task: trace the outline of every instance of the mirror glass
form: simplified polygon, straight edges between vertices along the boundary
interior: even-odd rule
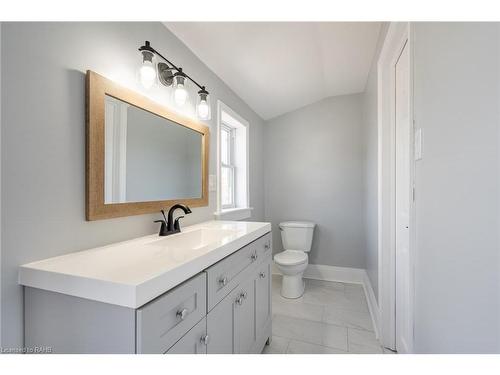
[[[110,96],[105,95],[105,204],[133,202],[145,202],[177,199],[198,198],[202,197],[202,134],[196,131]]]

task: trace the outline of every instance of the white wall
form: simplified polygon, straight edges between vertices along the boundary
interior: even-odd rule
[[[2,137],[1,141],[2,217],[1,301],[2,305],[2,347],[23,346],[23,312],[22,289],[17,283],[17,266],[24,263],[157,232],[158,227],[151,222],[160,216],[154,214],[90,222],[85,220],[85,70],[91,69],[119,83],[138,91],[143,90],[136,81],[136,71],[140,57],[137,49],[146,40],[208,87],[214,104],[219,98],[250,122],[250,204],[254,209],[252,219],[263,220],[263,121],[172,34],[160,23],[3,23],[1,37]],[[193,209],[193,213],[184,219],[185,225],[211,219],[216,208],[215,193],[211,192],[209,207]],[[216,116],[211,120],[210,173],[215,175],[216,151]],[[158,90],[147,94],[160,101],[165,99],[163,94]]]
[[[500,352],[499,271],[499,180],[500,28],[498,23],[415,23],[414,27],[415,105],[416,126],[423,129],[423,159],[416,164],[417,248],[416,252],[415,349],[422,353],[477,353]]]
[[[365,268],[365,237],[363,206],[362,114],[362,95],[349,95],[329,98],[268,121],[265,128],[265,146],[266,220],[271,221],[275,230],[273,238],[274,252],[282,251],[282,245],[277,225],[282,221],[291,220],[308,220],[317,223],[309,262],[313,264]]]
[[[376,298],[378,299],[378,128],[377,96],[378,84],[378,76],[377,64],[379,56],[389,25],[388,23],[382,23],[375,52],[365,90],[363,94],[363,148],[364,170],[364,202],[366,237],[366,270]]]

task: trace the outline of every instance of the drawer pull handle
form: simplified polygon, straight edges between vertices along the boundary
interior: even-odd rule
[[[241,295],[239,295],[241,296],[236,299],[236,303],[239,305],[242,305],[243,301],[243,299]]]
[[[226,277],[221,277],[219,280],[219,284],[221,284],[223,286],[227,285],[228,281],[228,278]]]
[[[253,253],[251,256],[251,260],[254,261],[256,261],[258,257],[257,253]]]
[[[265,278],[266,276],[265,272],[260,272],[259,276],[261,277],[259,278]]]
[[[270,244],[268,243],[267,242],[264,246],[265,250],[269,250],[270,248]]]
[[[187,316],[189,313],[187,309],[185,307],[184,309],[177,311],[176,316],[180,318],[182,320],[184,320]]]
[[[240,294],[240,298],[241,297],[244,299],[248,298],[247,297],[247,292],[243,292]]]
[[[208,345],[209,341],[209,335],[207,334],[203,336],[202,336],[200,340],[202,344],[207,345]]]

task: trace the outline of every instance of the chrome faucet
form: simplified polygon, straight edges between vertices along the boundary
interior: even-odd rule
[[[185,216],[181,216],[177,217],[174,222],[173,215],[175,210],[180,209],[184,210],[184,214],[188,214],[192,213],[189,207],[181,204],[176,204],[170,208],[166,217],[164,210],[161,210],[164,220],[157,220],[153,222],[157,223],[161,223],[160,231],[158,236],[167,236],[176,233],[180,233],[180,224],[179,220]]]

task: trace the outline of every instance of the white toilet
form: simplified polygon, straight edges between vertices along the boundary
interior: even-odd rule
[[[281,293],[284,298],[297,298],[301,297],[304,291],[304,282],[302,279],[303,274],[308,264],[308,257],[307,253],[310,252],[315,224],[310,222],[298,221],[291,221],[287,222],[283,222],[279,224],[283,246],[285,251],[279,253],[274,256],[274,262],[283,275]]]

